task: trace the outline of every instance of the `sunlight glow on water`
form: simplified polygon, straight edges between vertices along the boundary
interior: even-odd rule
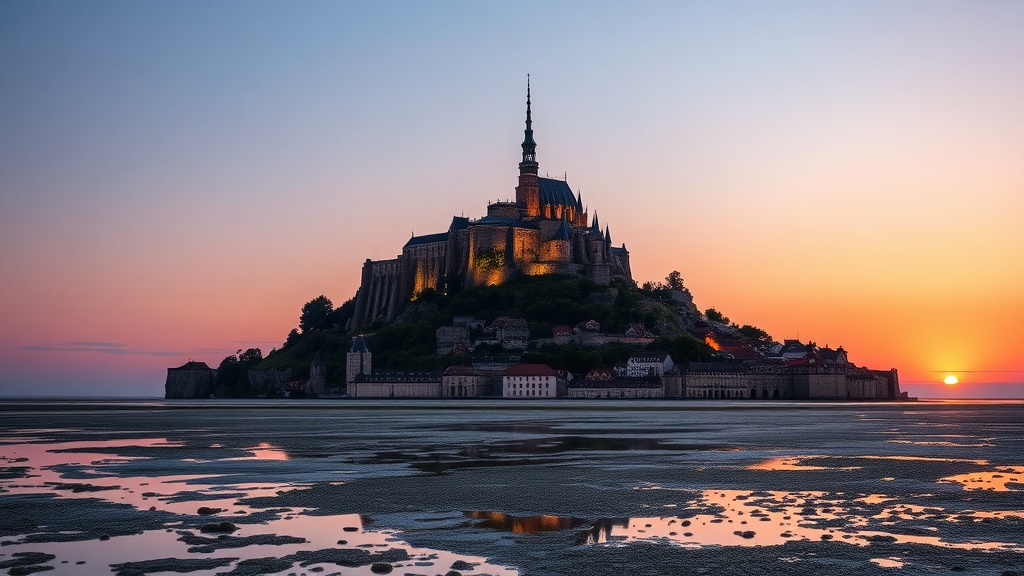
[[[194,516],[201,507],[214,510],[206,515],[211,522],[234,520],[264,511],[240,504],[242,498],[270,497],[307,486],[303,483],[275,484],[240,483],[236,484],[206,483],[217,475],[202,474],[149,477],[104,474],[103,467],[144,457],[127,457],[103,453],[104,449],[133,447],[174,448],[182,445],[162,438],[41,443],[40,439],[32,438],[30,443],[11,442],[0,446],[0,463],[31,467],[30,477],[13,480],[0,480],[0,494],[44,494],[56,491],[62,498],[101,499],[111,503],[130,504],[139,510],[158,511]],[[239,522],[231,537],[287,535],[300,539],[299,543],[263,545],[255,544],[197,553],[181,540],[183,535],[203,536],[198,530],[175,528],[172,522],[166,529],[145,531],[137,535],[114,536],[104,540],[11,544],[4,546],[4,556],[24,551],[45,551],[74,566],[74,573],[81,576],[108,575],[112,564],[150,560],[154,558],[279,558],[305,550],[358,549],[368,551],[403,550],[410,559],[391,563],[398,571],[405,567],[433,568],[443,573],[456,562],[465,562],[494,576],[518,576],[518,570],[488,563],[484,558],[461,555],[446,551],[414,547],[402,541],[400,531],[365,529],[363,518],[357,514],[317,516],[305,514],[306,509],[281,509],[277,518],[255,524]],[[283,461],[289,459],[286,452],[264,442],[247,449],[253,456],[237,458],[225,458],[220,461],[257,460]],[[59,470],[69,466],[85,467],[91,472],[86,479],[66,480]],[[306,563],[304,571],[336,571],[337,566],[330,563]],[[345,568],[345,575],[371,576],[375,573],[367,566]],[[218,569],[213,571],[195,570],[189,573],[200,575],[222,572]],[[182,492],[195,493],[193,497],[180,498]],[[194,460],[197,467],[210,460]]]

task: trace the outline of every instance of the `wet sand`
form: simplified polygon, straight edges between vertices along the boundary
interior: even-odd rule
[[[393,574],[737,574],[1024,573],[1024,403],[794,404],[750,402],[491,402],[153,403],[5,403],[0,417],[0,573],[107,574],[373,574],[390,567]]]

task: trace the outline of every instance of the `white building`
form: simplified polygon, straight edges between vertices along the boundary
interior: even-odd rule
[[[676,366],[668,353],[649,353],[647,354],[638,354],[630,357],[627,363],[626,376],[632,378],[638,378],[654,376],[662,376],[667,372],[673,369]]]
[[[565,384],[563,379],[559,378],[557,372],[548,366],[537,364],[517,364],[505,370],[502,374],[502,396],[509,398],[555,398],[563,396]]]

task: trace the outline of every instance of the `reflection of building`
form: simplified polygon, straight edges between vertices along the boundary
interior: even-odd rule
[[[169,368],[165,385],[165,399],[208,398],[213,392],[216,376],[216,370],[211,369],[205,362],[191,361],[177,368]]]
[[[394,260],[366,261],[363,266],[361,284],[356,296],[353,329],[379,319],[393,320],[407,303],[430,291],[443,293],[454,287],[499,284],[517,274],[535,275],[556,274],[584,275],[601,284],[608,284],[613,277],[632,279],[626,246],[613,247],[609,227],[602,230],[596,212],[591,219],[579,192],[574,193],[565,180],[540,177],[532,126],[531,103],[528,87],[526,123],[515,201],[489,203],[486,216],[475,220],[455,216],[446,232],[412,237]]]

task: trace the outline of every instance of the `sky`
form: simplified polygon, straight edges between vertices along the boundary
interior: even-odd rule
[[[524,118],[526,75],[531,76],[534,126],[541,174],[563,176],[630,252],[635,280],[659,280],[678,269],[700,308],[714,307],[738,323],[758,325],[780,340],[790,337],[846,349],[852,362],[880,369],[899,368],[902,387],[919,396],[1024,397],[1024,3],[1011,1],[506,2],[58,1],[0,2],[0,395],[162,395],[166,369],[195,358],[213,365],[238,349],[280,347],[305,302],[323,293],[338,305],[355,295],[363,260],[394,258],[410,235],[445,231],[453,215],[482,216],[488,201],[514,198]],[[962,382],[954,388],[939,384],[951,372]]]

